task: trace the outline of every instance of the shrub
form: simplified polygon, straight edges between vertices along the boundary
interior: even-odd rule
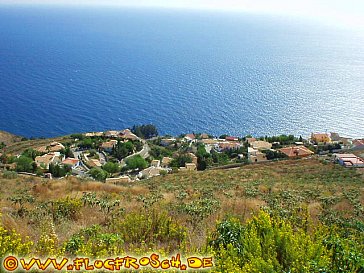
[[[16,172],[12,171],[4,171],[3,176],[3,178],[10,179],[15,179],[19,176],[18,175]]]
[[[12,231],[5,229],[1,224],[0,227],[0,257],[4,257],[9,254],[21,256],[25,256],[29,254],[33,245],[34,244],[30,241],[28,237],[27,236],[26,241],[22,240],[20,235],[13,230]]]
[[[71,199],[70,197],[66,197],[66,198],[59,199],[52,202],[50,203],[52,204],[51,208],[51,212],[54,221],[58,221],[63,219],[72,220],[76,220],[78,217],[78,215],[82,206],[82,201],[79,199]]]
[[[171,217],[164,212],[151,211],[151,212],[132,213],[127,215],[124,220],[116,220],[113,225],[114,230],[121,235],[125,243],[135,247],[136,246],[156,247],[156,246],[160,245],[164,246],[167,251],[178,250],[180,251],[184,249],[185,243],[187,236],[186,230],[184,227],[173,221]]]

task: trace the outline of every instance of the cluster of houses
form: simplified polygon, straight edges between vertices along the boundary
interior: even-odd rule
[[[244,146],[244,153],[238,154],[238,159],[246,159],[252,163],[264,162],[268,160],[267,155],[268,151],[283,154],[290,159],[310,157],[315,153],[307,147],[321,147],[329,145],[336,148],[332,151],[333,153],[332,160],[337,163],[345,167],[354,168],[364,167],[364,160],[354,153],[364,150],[364,139],[354,139],[343,137],[336,133],[312,133],[309,139],[301,142],[297,142],[282,147],[278,142],[272,143],[264,140],[251,137],[243,140],[233,136],[226,136],[223,138],[216,138],[206,134],[187,134],[181,138],[167,137],[160,138],[160,145],[166,147],[176,146],[177,148],[184,143],[192,147],[196,147],[196,144],[204,144],[206,152],[211,153],[211,151],[222,152],[229,150],[238,150]],[[44,170],[48,170],[51,164],[69,166],[74,174],[79,174],[80,171],[87,171],[89,167],[102,167],[106,162],[106,156],[98,159],[93,158],[89,158],[89,154],[82,152],[82,163],[80,155],[76,158],[67,158],[60,152],[65,150],[65,146],[58,142],[53,142],[49,145],[40,147],[36,149],[44,155],[35,157],[35,161],[38,167]],[[142,140],[128,129],[118,131],[96,132],[85,133],[85,137],[100,137],[105,138],[100,147],[104,152],[111,152],[119,140],[129,141]],[[160,160],[152,160],[149,167],[139,172],[136,179],[148,178],[171,172],[172,170],[170,165],[173,159],[169,157],[164,157]],[[179,171],[196,171],[198,164],[197,156],[193,153],[187,154],[192,160],[184,166],[179,168]],[[107,183],[119,184],[132,181],[130,177],[125,175],[117,178],[111,178],[107,179]]]
[[[37,156],[35,159],[37,166],[44,170],[48,170],[50,165],[52,164],[57,165],[65,165],[69,166],[72,170],[75,170],[80,167],[80,160],[75,158],[65,158],[65,156],[59,152],[65,149],[65,146],[58,142],[53,142],[48,146],[43,146],[38,148],[37,151],[42,152],[42,153],[46,152],[47,153],[41,156]]]
[[[140,138],[133,133],[132,133],[130,129],[125,129],[123,130],[112,130],[104,132],[90,132],[85,134],[86,137],[100,137],[113,138],[117,138],[129,140],[140,140]]]

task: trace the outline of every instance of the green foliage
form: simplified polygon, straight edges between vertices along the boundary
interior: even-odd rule
[[[12,171],[4,171],[3,174],[3,178],[10,179],[15,179],[19,176],[18,175],[16,172]]]
[[[217,151],[212,151],[211,153],[214,164],[215,163],[219,165],[224,165],[228,163],[229,162],[229,158],[228,154],[224,152],[220,153],[216,152]]]
[[[262,151],[266,154],[266,158],[269,160],[284,158],[288,158],[287,157],[285,154],[278,152],[280,151],[265,150],[267,151]]]
[[[183,251],[185,242],[187,236],[185,228],[177,223],[169,216],[166,213],[154,211],[127,214],[124,220],[116,220],[113,225],[114,232],[118,233],[122,237],[124,242],[129,245],[135,247],[139,247],[143,245],[148,248],[155,247],[158,245],[163,245],[166,250],[170,251],[174,250]]]
[[[1,142],[0,145],[0,150],[5,148],[6,146],[7,145],[3,142]]]
[[[71,134],[70,137],[74,139],[82,140],[86,137],[82,134],[76,133],[78,134]]]
[[[92,258],[111,257],[109,256],[119,255],[123,253],[122,247],[124,243],[120,235],[116,234],[108,233],[103,233],[101,226],[95,225],[83,229],[79,232],[71,237],[65,244],[65,253],[74,256],[79,255],[87,256]]]
[[[103,169],[104,170],[110,174],[114,174],[115,173],[120,172],[120,167],[118,163],[108,162],[102,167]]]
[[[82,149],[90,149],[95,148],[96,145],[95,145],[93,140],[90,138],[81,138],[83,139],[79,142],[78,146]]]
[[[71,171],[71,167],[66,165],[59,166],[61,165],[51,163],[50,165],[49,163],[49,172],[55,177],[63,177]]]
[[[41,153],[31,148],[27,149],[22,153],[22,157],[23,156],[30,158],[34,161],[37,156],[41,155]]]
[[[95,168],[91,168],[89,172],[88,172],[91,176],[92,177],[96,180],[99,181],[104,182],[108,176],[108,173],[102,169],[97,167],[93,167]]]
[[[288,145],[292,144],[301,140],[302,142],[302,137],[300,138],[298,138],[293,135],[282,135],[278,136],[273,136],[269,137],[267,136],[261,139],[264,140],[265,140],[271,143],[274,142],[278,142],[282,145]]]
[[[21,236],[13,230],[12,231],[8,230],[2,225],[0,225],[0,257],[4,257],[7,255],[11,254],[13,255],[24,256],[28,255],[31,251],[33,244],[29,239],[27,236],[26,241],[22,240]]]
[[[70,147],[68,146],[67,146],[59,152],[62,154],[67,158],[74,158],[74,155]]]
[[[136,155],[132,157],[127,159],[126,162],[128,169],[133,170],[137,169],[140,170],[144,169],[146,168],[148,164],[146,160],[142,157],[140,155]]]
[[[158,131],[155,125],[150,124],[148,125],[134,125],[131,131],[136,135],[139,137],[146,139],[159,136],[158,135]]]
[[[116,145],[113,147],[112,151],[112,155],[118,159],[119,160],[120,160],[132,154],[134,150],[134,146],[132,142],[130,141],[124,142],[118,141]]]
[[[15,195],[8,197],[8,200],[12,202],[16,207],[18,207],[17,215],[21,217],[26,216],[24,215],[28,212],[27,211],[25,207],[26,204],[30,204],[34,203],[35,199],[31,194],[29,194],[27,190],[19,190]]]
[[[150,156],[151,156],[155,159],[161,160],[164,157],[171,157],[173,154],[172,150],[171,150],[167,148],[154,145],[151,148],[150,153],[149,151]]]
[[[21,172],[33,172],[36,168],[36,163],[34,168],[33,159],[26,156],[22,155],[16,161],[16,171]]]
[[[82,206],[82,202],[81,199],[73,199],[69,197],[59,199],[51,202],[51,206],[50,211],[54,221],[69,220],[76,220],[78,217]]]
[[[359,245],[353,241],[344,239],[337,234],[333,235],[327,232],[324,227],[320,227],[312,234],[302,229],[292,226],[290,222],[279,217],[270,215],[262,210],[258,215],[244,225],[240,223],[237,219],[229,219],[224,221],[217,225],[216,231],[209,242],[211,247],[215,251],[219,272],[231,272],[233,267],[235,272],[333,272],[337,273],[342,272],[362,272],[359,270],[364,270],[363,246],[359,247]]]
[[[188,155],[187,154],[183,154],[181,155],[180,155],[176,158],[173,159],[170,164],[171,167],[179,168],[180,167],[184,167],[186,163],[190,163],[192,162],[192,158]]]

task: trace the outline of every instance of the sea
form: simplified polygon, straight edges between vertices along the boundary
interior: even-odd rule
[[[307,136],[312,132],[337,132],[344,136],[364,137],[364,33],[356,29],[318,23],[312,19],[230,12],[141,8],[22,6],[1,5],[0,10],[0,129],[27,137],[51,137],[79,132],[102,131],[127,128],[137,124],[155,124],[161,134],[178,135],[182,133],[203,132],[218,136],[222,134],[237,136],[253,135],[258,136],[288,134]]]

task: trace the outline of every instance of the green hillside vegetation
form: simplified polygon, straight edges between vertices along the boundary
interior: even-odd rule
[[[140,255],[154,251],[166,256],[174,253],[204,255],[214,255],[215,268],[211,272],[364,272],[364,178],[362,173],[333,164],[321,162],[315,159],[307,159],[246,166],[241,168],[225,170],[212,170],[201,172],[183,172],[118,186],[92,181],[79,180],[73,177],[60,180],[48,180],[35,177],[27,177],[8,172],[1,174],[0,200],[2,211],[2,223],[0,229],[1,258],[7,254],[47,256],[51,255],[70,256],[108,257],[124,253]]]

